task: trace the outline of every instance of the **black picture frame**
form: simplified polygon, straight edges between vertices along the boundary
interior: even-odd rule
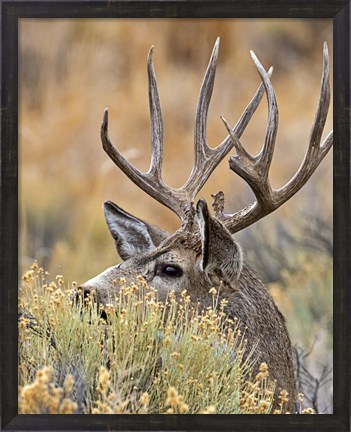
[[[0,266],[1,288],[0,292],[1,324],[1,428],[5,430],[175,430],[288,431],[348,431],[350,426],[349,333],[350,292],[349,287],[351,263],[350,258],[350,73],[350,2],[343,0],[223,0],[213,1],[201,0],[143,1],[139,0],[107,1],[26,1],[2,0],[1,5],[1,51],[2,57],[1,80],[1,180],[0,187],[1,205],[1,253]],[[191,415],[18,415],[17,346],[18,337],[17,320],[18,246],[18,19],[23,18],[84,18],[187,18],[333,18],[334,64],[334,163],[334,190],[334,328],[334,414],[327,415],[275,416]]]

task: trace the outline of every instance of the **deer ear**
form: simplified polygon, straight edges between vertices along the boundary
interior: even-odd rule
[[[243,261],[241,249],[234,241],[229,232],[221,222],[210,216],[206,202],[202,199],[197,202],[197,218],[200,230],[202,246],[202,269],[207,275],[211,281],[215,282],[224,281],[228,283],[238,279],[240,275]]]
[[[118,253],[123,260],[125,260],[137,254],[148,252],[154,249],[165,239],[171,234],[155,226],[149,224],[133,216],[112,202],[108,201],[104,203],[104,212],[107,223],[112,236],[114,239]]]

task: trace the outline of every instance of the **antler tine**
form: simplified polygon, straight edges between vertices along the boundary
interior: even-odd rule
[[[193,201],[198,192],[207,180],[212,171],[208,173],[206,171],[208,166],[211,150],[207,143],[206,131],[208,110],[213,90],[220,42],[220,38],[218,37],[214,45],[208,65],[200,90],[195,120],[194,141],[194,165],[190,177],[182,188],[182,189],[186,191],[190,201]]]
[[[311,146],[319,145],[325,124],[329,108],[330,100],[330,94],[329,71],[329,56],[327,44],[328,43],[324,42],[323,49],[323,69],[321,83],[320,97],[316,114],[311,133],[310,142]]]
[[[233,144],[237,150],[237,155],[230,158],[230,168],[248,183],[256,197],[256,202],[233,214],[227,214],[223,213],[224,197],[222,191],[214,196],[214,207],[217,217],[222,220],[232,234],[252,224],[272,212],[298,192],[310,177],[323,159],[333,144],[333,132],[329,133],[321,145],[320,143],[327,116],[330,100],[329,73],[329,60],[326,42],[323,49],[323,69],[320,96],[316,116],[313,124],[308,147],[304,160],[294,177],[284,186],[276,191],[271,188],[268,178],[268,173],[273,154],[273,150],[277,131],[278,117],[278,111],[273,88],[268,76],[254,54],[253,59],[265,86],[269,109],[268,122],[264,147],[258,156],[252,157],[243,147],[232,129],[224,119],[223,120]]]
[[[333,132],[331,131],[321,145],[321,139],[326,121],[330,103],[329,63],[329,57],[327,43],[324,41],[323,52],[323,67],[320,94],[317,111],[310,135],[309,145],[306,154],[302,163],[296,174],[294,176],[288,183],[276,192],[277,199],[280,205],[296,193],[306,182],[318,166],[330,149],[333,143]]]
[[[219,36],[215,43],[204,78],[200,91],[196,115],[194,136],[195,166],[205,158],[209,148],[207,144],[206,130],[208,110],[213,90],[217,63],[220,40]]]
[[[268,105],[268,117],[267,126],[264,145],[261,152],[256,158],[261,159],[261,174],[268,177],[269,168],[272,160],[276,138],[279,118],[277,105],[275,93],[267,73],[258,59],[254,52],[251,49],[250,53],[255,65],[264,85],[267,97]]]
[[[151,134],[152,154],[150,168],[148,174],[157,178],[155,179],[161,180],[161,174],[163,150],[163,124],[161,108],[159,98],[157,83],[152,59],[154,46],[152,46],[149,52],[147,60],[148,81],[149,89],[149,103],[151,122]]]
[[[263,83],[261,83],[252,99],[245,109],[243,113],[237,123],[232,130],[234,135],[239,138],[241,137],[247,126],[252,117],[260,103],[265,92],[265,88]],[[231,136],[228,136],[217,148],[228,146],[229,143],[232,144]],[[271,66],[267,73],[270,79],[274,70],[273,66]]]
[[[186,200],[182,193],[165,185],[158,176],[156,179],[150,173],[142,173],[125,159],[112,143],[108,135],[108,108],[105,109],[101,128],[101,138],[104,150],[115,164],[119,168],[126,174],[128,178],[149,195],[170,209],[180,218],[182,222],[186,220]]]
[[[106,107],[104,111],[103,120],[101,126],[101,139],[103,147],[105,151],[111,159],[134,183],[139,184],[143,182],[143,174],[136,168],[127,161],[124,157],[114,146],[110,140],[108,133],[108,110]]]

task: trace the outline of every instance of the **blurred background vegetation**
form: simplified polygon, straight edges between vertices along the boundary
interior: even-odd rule
[[[261,81],[248,53],[253,49],[265,67],[274,65],[273,82],[280,112],[280,123],[275,153],[270,174],[272,185],[277,188],[287,182],[299,167],[306,149],[319,95],[323,42],[327,40],[331,59],[331,81],[332,77],[332,22],[328,20],[238,20],[232,19],[190,20],[82,20],[24,20],[20,21],[20,92],[19,129],[20,151],[20,273],[28,268],[35,259],[53,274],[62,273],[66,279],[80,283],[119,261],[103,217],[102,202],[110,199],[133,214],[170,231],[178,229],[178,221],[173,214],[142,192],[117,169],[102,150],[99,134],[103,108],[110,107],[110,138],[126,157],[141,170],[147,170],[150,162],[150,140],[147,89],[146,56],[151,45],[155,45],[154,60],[164,118],[165,151],[163,171],[166,182],[175,187],[181,186],[190,174],[193,157],[193,126],[198,93],[215,39],[220,36],[221,42],[216,81],[208,118],[208,143],[215,147],[227,136],[219,115],[234,125]],[[330,153],[302,191],[272,215],[237,235],[247,259],[270,289],[287,320],[293,343],[306,352],[313,346],[312,352],[305,360],[314,378],[324,383],[324,390],[319,393],[319,410],[332,411],[332,384],[327,385],[326,371],[332,363],[332,157]],[[210,193],[224,190],[227,210],[234,211],[252,202],[253,197],[247,186],[228,167],[228,161],[224,160],[199,195],[211,201]],[[255,155],[260,149],[264,138],[267,110],[264,99],[242,138],[243,144]],[[324,136],[333,128],[331,107]]]

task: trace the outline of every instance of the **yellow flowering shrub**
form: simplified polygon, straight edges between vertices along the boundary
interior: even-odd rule
[[[267,364],[262,363],[252,383],[249,379],[255,360],[243,361],[247,341],[240,332],[238,319],[230,320],[223,311],[227,304],[226,298],[219,301],[216,289],[212,288],[213,306],[203,310],[195,309],[186,290],[178,296],[172,291],[165,303],[158,302],[156,289],[148,286],[141,276],[133,283],[127,286],[124,278],[112,284],[119,288],[116,295],[104,306],[96,304],[93,296],[85,298],[78,292],[76,283],[67,284],[61,274],[52,281],[48,280],[48,274],[35,263],[28,272],[23,275],[19,301],[19,413],[90,413],[97,414],[130,413],[146,414],[151,413],[174,414],[200,413],[204,414],[223,413],[270,413],[274,391],[274,382],[270,380]],[[280,408],[283,413],[287,394],[281,393]]]

